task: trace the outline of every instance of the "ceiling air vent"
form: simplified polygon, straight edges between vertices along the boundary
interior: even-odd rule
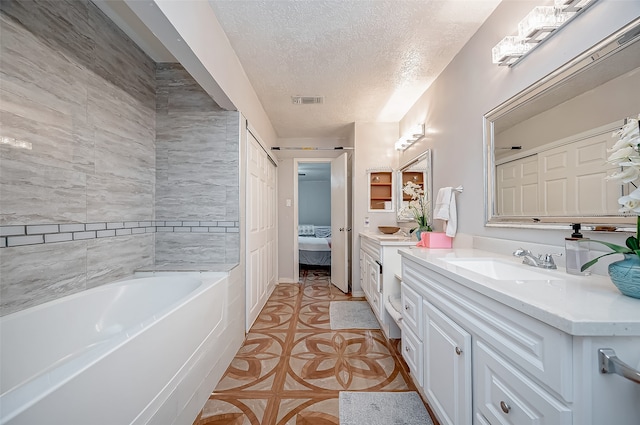
[[[298,105],[323,104],[324,102],[324,96],[292,96],[292,103]]]

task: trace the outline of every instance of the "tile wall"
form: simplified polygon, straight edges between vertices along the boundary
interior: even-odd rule
[[[129,276],[136,270],[172,260],[180,262],[228,262],[239,257],[238,206],[238,114],[221,111],[179,66],[159,65],[156,114],[156,65],[88,0],[50,1],[24,1],[2,0],[0,7],[0,209],[0,316],[70,294]]]
[[[239,142],[240,116],[238,112],[221,110],[183,68],[178,64],[157,64],[156,139],[156,192],[155,211],[157,220],[203,223],[198,227],[192,227],[190,232],[180,227],[169,233],[159,226],[156,236],[156,264],[171,263],[187,264],[220,263],[230,264],[239,262]],[[210,227],[205,231],[207,222],[218,223],[218,227]]]

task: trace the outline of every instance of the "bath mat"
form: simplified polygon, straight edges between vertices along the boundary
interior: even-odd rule
[[[434,425],[420,397],[417,392],[344,392],[339,393],[339,425]]]
[[[332,330],[349,329],[380,329],[379,325],[367,301],[334,301],[330,303],[330,325]]]

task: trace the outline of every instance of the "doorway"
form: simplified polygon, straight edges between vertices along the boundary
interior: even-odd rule
[[[330,267],[330,282],[346,294],[349,290],[348,276],[350,227],[348,222],[347,181],[347,170],[348,158],[346,153],[336,158],[294,158],[294,198],[295,202],[294,217],[294,276],[300,276],[301,267]]]
[[[312,162],[299,160],[297,164],[297,184],[296,195],[297,217],[296,222],[297,226],[298,244],[297,250],[298,258],[297,262],[299,270],[298,275],[302,281],[307,273],[321,273],[330,274],[331,261],[331,160],[318,160]]]

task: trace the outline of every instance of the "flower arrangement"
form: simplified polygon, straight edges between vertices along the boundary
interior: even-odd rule
[[[583,271],[595,264],[602,257],[615,254],[634,254],[640,257],[640,188],[632,182],[640,178],[640,114],[637,119],[629,117],[622,128],[613,133],[613,137],[620,138],[608,152],[612,152],[607,161],[618,166],[620,170],[606,177],[607,180],[617,180],[625,184],[631,183],[636,189],[627,195],[620,197],[617,202],[621,205],[619,212],[636,214],[636,235],[626,238],[626,247],[601,241],[592,241],[606,246],[613,251],[598,257],[582,265],[581,270]]]
[[[411,230],[411,233],[419,229],[423,231],[433,231],[430,225],[431,217],[430,202],[427,198],[422,187],[412,181],[408,181],[403,188],[403,192],[411,197],[411,199],[406,207],[402,208],[401,215],[410,215],[414,218],[418,225],[419,226]]]

